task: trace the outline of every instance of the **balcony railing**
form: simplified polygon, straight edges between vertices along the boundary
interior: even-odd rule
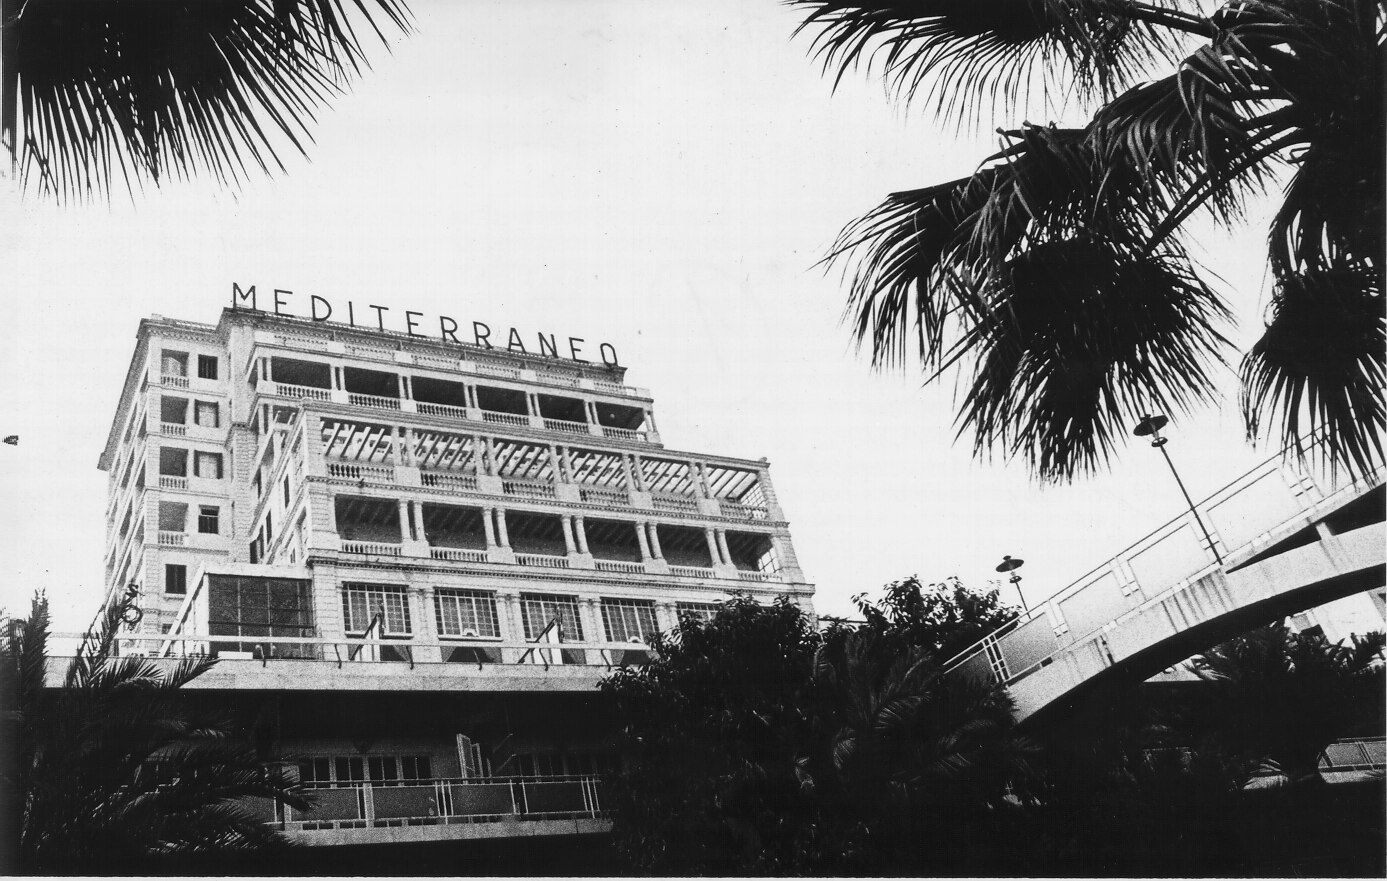
[[[491,423],[521,426],[527,426],[530,418],[526,415],[500,411],[482,410],[481,414],[483,421]]]
[[[168,436],[175,436],[180,437],[187,436],[188,430],[186,424],[163,422],[160,427],[161,434]]]
[[[546,429],[579,434],[589,434],[589,427],[588,423],[552,418],[544,418],[543,423]]]
[[[401,556],[401,544],[360,541],[341,541],[341,548],[344,553],[387,556]]]
[[[671,574],[676,576],[702,578],[710,578],[714,576],[714,569],[710,567],[706,567],[679,565],[671,565],[669,568]]]
[[[357,393],[347,393],[347,400],[352,405],[378,409],[397,410],[402,409],[399,398]]]
[[[673,495],[653,495],[652,500],[653,507],[657,510],[687,513],[696,513],[698,509],[697,500],[689,497]]]
[[[507,495],[543,499],[556,498],[556,489],[552,484],[515,480],[503,480],[502,485],[503,492]]]
[[[644,564],[640,562],[605,560],[594,560],[596,569],[600,571],[626,573],[644,573],[645,569]]]
[[[308,784],[304,794],[315,806],[304,812],[285,806],[281,829],[299,831],[400,826],[440,825],[508,820],[540,820],[602,817],[603,784],[598,776],[508,777],[350,782],[343,784]],[[256,806],[262,811],[273,812],[273,805],[269,802]],[[273,823],[277,818],[265,816],[265,821]]]
[[[563,556],[529,553],[516,553],[515,557],[517,564],[525,566],[565,569],[570,568],[570,563],[567,557]]]
[[[747,505],[721,500],[720,505],[723,516],[752,520],[768,520],[768,510],[763,507]]]
[[[474,492],[478,489],[477,475],[443,472],[422,471],[420,477],[423,487],[458,490]]]
[[[602,436],[620,439],[629,440],[645,441],[647,438],[647,433],[642,429],[635,430],[615,427],[611,426],[601,426]]]
[[[421,414],[460,419],[468,419],[468,413],[465,407],[443,404],[416,401],[416,409]]]
[[[185,376],[165,375],[161,375],[161,385],[170,387],[186,389],[190,387],[189,378]]]
[[[163,530],[159,530],[157,537],[157,544],[163,546],[184,546],[186,542],[186,534],[182,532]]]
[[[188,489],[188,481],[187,476],[159,475],[159,487],[166,489]]]
[[[630,497],[628,492],[624,490],[609,490],[580,488],[580,501],[604,505],[630,507]]]
[[[753,582],[775,582],[780,580],[780,575],[776,573],[748,570],[738,570],[737,575],[739,580]]]
[[[326,462],[326,469],[329,476],[339,478],[354,480],[387,483],[393,483],[395,479],[395,472],[393,466],[383,465],[368,465],[334,462]]]
[[[432,559],[460,562],[484,562],[488,559],[485,550],[441,547],[430,547],[430,555]]]
[[[274,383],[276,393],[283,396],[323,401],[330,401],[332,396],[331,389],[281,383]]]
[[[476,368],[476,372],[480,374],[512,379],[521,379],[521,369],[510,367],[485,363],[477,363]]]

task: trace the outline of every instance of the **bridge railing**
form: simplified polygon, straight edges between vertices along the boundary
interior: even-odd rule
[[[1209,531],[1212,547],[1189,510],[1164,524],[1020,616],[954,656],[945,664],[945,672],[983,677],[1009,684],[1053,661],[1058,653],[1092,643],[1083,650],[1094,657],[1075,659],[1081,666],[1087,660],[1105,667],[1102,633],[1111,623],[1181,593],[1205,579],[1222,577],[1214,549],[1231,565],[1309,526],[1317,514],[1383,481],[1380,470],[1351,480],[1343,475],[1316,475],[1286,465],[1280,455],[1266,459],[1194,506]]]

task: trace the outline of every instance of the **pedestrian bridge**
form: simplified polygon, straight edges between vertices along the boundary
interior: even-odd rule
[[[985,678],[1004,683],[1015,704],[1017,720],[1065,711],[1100,685],[1142,681],[1205,648],[1264,623],[1352,594],[1385,586],[1383,471],[1357,479],[1310,474],[1282,461],[1279,456],[1260,465],[1194,506],[1209,530],[1212,549],[1192,512],[1172,520],[947,662],[945,675]]]

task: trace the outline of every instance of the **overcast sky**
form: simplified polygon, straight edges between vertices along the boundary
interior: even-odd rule
[[[414,2],[418,32],[375,57],[375,69],[321,118],[309,159],[287,157],[287,173],[232,193],[201,183],[176,183],[107,205],[52,207],[3,183],[5,338],[0,354],[0,434],[20,434],[19,447],[0,447],[5,494],[1,605],[17,611],[36,587],[50,591],[59,630],[85,627],[101,595],[106,477],[96,468],[141,318],[154,314],[214,323],[234,282],[369,303],[612,342],[632,382],[652,389],[661,436],[669,448],[768,459],[803,568],[817,587],[820,612],[846,613],[852,595],[912,574],[985,586],[1004,553],[1024,558],[1028,598],[1054,592],[1181,510],[1180,494],[1156,452],[1135,440],[1108,473],[1061,488],[1038,488],[1019,464],[973,461],[967,441],[953,442],[953,385],[922,389],[919,375],[874,374],[840,325],[844,285],[815,266],[841,226],[889,192],[963,176],[994,146],[995,134],[956,133],[918,109],[902,108],[864,78],[848,78],[836,94],[793,33],[797,14],[770,0],[674,2]],[[1196,496],[1216,489],[1261,458],[1242,441],[1230,370],[1226,404],[1175,422],[1170,449]],[[1255,210],[1249,233],[1202,235],[1205,258],[1244,319],[1240,342],[1254,335],[1266,297],[1263,219]]]

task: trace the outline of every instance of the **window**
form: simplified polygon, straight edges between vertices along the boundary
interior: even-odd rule
[[[165,594],[186,594],[186,566],[181,564],[166,564],[165,569],[164,590]]]
[[[187,477],[188,450],[169,447],[162,447],[159,451],[159,473],[163,476]]]
[[[500,637],[494,594],[478,591],[447,589],[440,589],[435,592],[434,601],[438,636],[471,636],[495,638]]]
[[[161,350],[161,371],[163,376],[170,377],[187,377],[188,353],[168,350]]]
[[[720,604],[711,603],[681,602],[677,604],[677,614],[680,619],[688,617],[704,623],[710,622],[722,608]]]
[[[552,622],[557,621],[559,626],[559,640],[566,642],[583,642],[583,633],[578,613],[576,598],[572,596],[521,594],[521,605],[526,639],[533,640],[540,636]]]
[[[161,502],[159,504],[159,516],[158,527],[161,532],[169,532],[182,533],[185,529],[187,513],[187,505],[183,503]]]
[[[199,507],[198,528],[199,533],[206,534],[219,534],[219,508],[216,506],[208,506],[204,505]]]
[[[200,451],[195,451],[194,464],[194,476],[203,478],[218,479],[223,478],[223,454]]]
[[[207,625],[212,636],[232,638],[213,640],[213,649],[220,651],[259,651],[271,657],[313,658],[318,650],[314,645],[294,643],[253,643],[256,638],[300,638],[313,636],[308,580],[213,574],[206,577]]]
[[[214,380],[218,379],[218,360],[216,356],[203,355],[199,355],[197,363],[198,367],[198,377],[203,379]]]
[[[219,407],[216,402],[196,401],[194,411],[194,423],[200,427],[219,428]]]
[[[426,756],[324,756],[301,759],[299,763],[299,779],[301,783],[319,788],[327,786],[348,786],[369,780],[374,783],[402,785],[411,781],[428,780],[432,778],[430,757]]]
[[[188,403],[187,399],[169,396],[160,396],[160,413],[161,423],[181,425],[186,423],[187,407]]]
[[[368,629],[374,616],[381,616],[381,633],[386,636],[407,635],[411,634],[411,621],[405,587],[369,584],[349,583],[344,585],[343,596],[344,625],[347,633],[362,634]]]
[[[658,631],[653,602],[638,600],[617,600],[604,598],[601,604],[602,614],[607,640],[613,642],[629,642],[636,641],[645,643],[649,637]]]

